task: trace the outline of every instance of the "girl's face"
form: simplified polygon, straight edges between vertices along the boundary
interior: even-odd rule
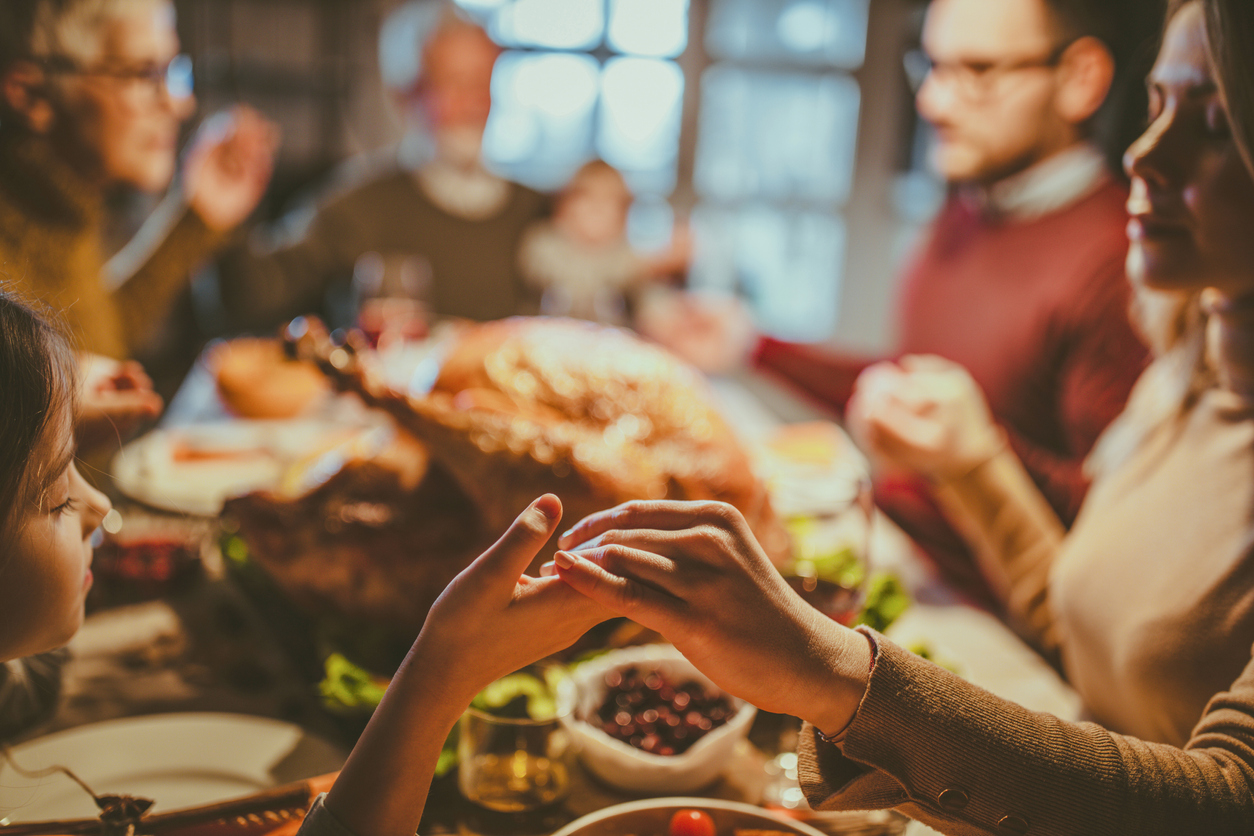
[[[1254,292],[1254,238],[1248,231],[1254,220],[1254,179],[1243,163],[1228,126],[1227,113],[1208,64],[1202,3],[1192,2],[1179,11],[1169,25],[1160,54],[1149,78],[1151,125],[1125,155],[1125,166],[1131,178],[1129,274],[1154,289],[1189,290],[1214,287],[1232,297]]]
[[[91,584],[92,536],[111,506],[107,497],[87,484],[73,464],[74,444],[67,419],[59,432],[48,432],[37,454],[42,457],[41,482],[16,515],[0,547],[0,661],[30,655],[65,645],[82,624],[86,596]]]

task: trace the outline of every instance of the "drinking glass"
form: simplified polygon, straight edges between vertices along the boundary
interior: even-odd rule
[[[506,718],[493,715],[472,707],[467,709],[460,720],[458,784],[463,796],[482,807],[501,812],[515,812],[535,810],[553,804],[566,796],[570,788],[571,742],[558,717],[544,720]]]
[[[768,477],[774,509],[783,519],[793,542],[790,556],[780,569],[786,580],[807,602],[826,615],[848,626],[861,612],[870,564],[873,501],[869,470],[864,459],[840,429],[827,421],[787,428],[768,450]]]

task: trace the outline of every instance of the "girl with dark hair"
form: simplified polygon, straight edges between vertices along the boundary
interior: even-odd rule
[[[71,461],[76,362],[64,338],[34,313],[0,289],[0,459],[0,660],[6,660],[0,670],[0,739],[39,721],[55,707],[64,653],[55,649],[66,643],[82,621],[89,559],[84,559],[84,539],[96,528],[109,506],[106,498],[85,484]],[[56,616],[46,617],[41,610],[46,606]]]

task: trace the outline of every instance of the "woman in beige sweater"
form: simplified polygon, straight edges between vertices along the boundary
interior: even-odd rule
[[[1098,723],[1069,723],[1001,700],[871,634],[846,630],[807,611],[774,574],[740,518],[726,508],[650,503],[624,507],[589,519],[564,538],[563,547],[586,544],[582,552],[557,554],[558,572],[584,593],[660,631],[723,686],[767,709],[795,714],[810,721],[801,743],[803,783],[816,808],[897,808],[946,833],[1254,834],[1254,331],[1254,159],[1254,7],[1246,0],[1191,0],[1175,11],[1150,81],[1153,123],[1129,152],[1134,278],[1165,293],[1187,323],[1182,335],[1143,379],[1133,403],[1101,453],[1108,461],[1068,536],[1003,442],[968,376],[942,362],[923,357],[865,380],[858,411],[865,435],[883,457],[930,474],[944,487],[950,508],[977,537],[1013,612],[1042,647],[1053,653]],[[1189,313],[1204,314],[1207,351],[1191,350]]]

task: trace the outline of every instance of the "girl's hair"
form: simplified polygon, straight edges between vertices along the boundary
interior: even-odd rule
[[[0,284],[0,538],[8,536],[24,503],[33,500],[46,475],[47,458],[37,456],[36,452],[49,431],[54,431],[71,416],[76,394],[76,359],[66,339],[45,319]],[[0,567],[4,557],[0,552]]]
[[[1119,466],[1140,447],[1155,430],[1179,418],[1192,407],[1200,393],[1216,383],[1217,375],[1206,353],[1206,317],[1202,310],[1200,293],[1174,293],[1135,288],[1131,317],[1157,358],[1133,389],[1127,408],[1100,439],[1086,465],[1094,477]],[[1254,177],[1254,5],[1248,0],[1172,0],[1168,5],[1167,24],[1184,7],[1199,1],[1205,10],[1208,51],[1213,73],[1223,97],[1234,140],[1252,177]]]

